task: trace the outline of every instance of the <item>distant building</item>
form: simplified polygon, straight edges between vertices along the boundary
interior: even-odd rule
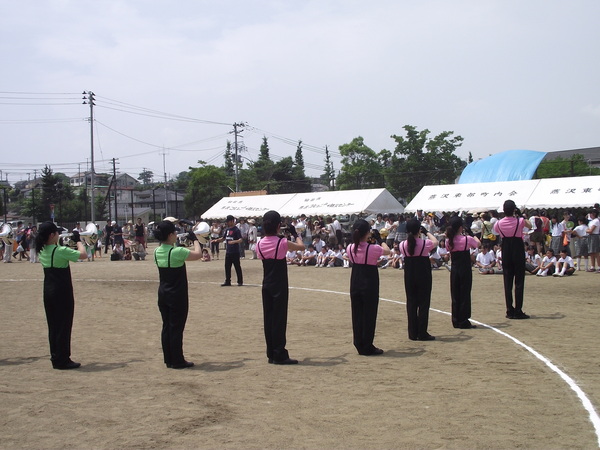
[[[564,159],[568,159],[577,154],[582,155],[584,159],[593,167],[600,168],[600,147],[593,147],[589,148],[548,152],[542,161],[550,161],[555,159],[559,157]]]

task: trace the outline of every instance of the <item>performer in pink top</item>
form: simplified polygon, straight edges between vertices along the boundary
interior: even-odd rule
[[[429,258],[430,251],[438,245],[438,241],[430,232],[425,229],[417,219],[411,219],[406,223],[407,239],[399,244],[399,248],[404,257],[404,275],[405,289],[407,300],[406,305],[408,320],[408,331],[409,339],[425,341],[434,340],[436,338],[428,333],[428,320],[431,297],[432,282],[431,265]],[[427,235],[427,239],[420,239],[419,234]]]
[[[295,243],[279,236],[281,229],[281,215],[275,211],[268,211],[263,217],[263,232],[266,236],[259,241],[256,246],[257,257],[262,260],[263,268],[263,275],[262,293],[264,320],[264,330],[267,348],[266,352],[269,363],[286,365],[299,363],[296,359],[291,359],[285,347],[286,343],[286,333],[289,290],[286,257],[287,250],[304,250],[305,247],[294,226],[290,226],[286,230],[294,237]]]
[[[369,223],[363,219],[359,219],[353,225],[353,243],[347,247],[347,255],[352,263],[352,269],[350,286],[353,332],[353,342],[359,354],[367,356],[380,355],[383,351],[373,345],[376,323],[379,298],[379,275],[377,265],[379,257],[390,253],[389,247],[383,242],[379,245],[368,243],[371,229]]]
[[[450,219],[450,224],[446,231],[446,244],[451,256],[451,267],[450,282],[452,306],[452,322],[454,328],[467,329],[477,327],[468,320],[471,316],[471,303],[472,273],[470,253],[470,249],[477,248],[480,244],[479,238],[468,236],[463,234],[465,230],[463,220],[457,216]]]
[[[525,314],[522,310],[523,305],[526,262],[523,238],[523,229],[532,227],[531,223],[522,217],[513,200],[506,200],[503,205],[505,217],[494,224],[494,232],[500,235],[502,239],[501,243],[503,263],[503,275],[505,295],[506,311],[506,318],[511,319],[528,319],[529,315]],[[513,303],[513,284],[514,282],[515,293],[514,306]]]

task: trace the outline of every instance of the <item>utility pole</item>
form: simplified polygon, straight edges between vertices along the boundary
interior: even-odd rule
[[[233,124],[234,130],[234,136],[235,158],[235,192],[239,192],[239,184],[238,167],[239,163],[238,154],[238,127],[243,128],[244,127],[244,123],[235,123]]]
[[[118,219],[117,212],[117,190],[116,169],[116,162],[115,158],[112,158],[113,170],[113,180],[115,187],[114,209],[114,218],[113,220],[118,222],[117,217]]]
[[[162,154],[163,158],[163,164],[164,182],[165,202],[165,214],[164,218],[168,217],[168,200],[167,183],[166,164],[165,160],[166,152],[164,148]]]
[[[93,108],[95,105],[95,94],[91,91],[83,91],[84,98],[83,96],[84,101],[83,104],[89,104],[90,108],[90,136],[91,158],[91,222],[95,224],[95,194],[94,190],[95,186],[95,181],[94,154],[94,141],[93,132],[94,128],[93,124],[94,124]],[[87,175],[85,180],[87,181]],[[87,188],[87,183],[86,184],[86,190]],[[87,196],[87,189],[86,194]]]

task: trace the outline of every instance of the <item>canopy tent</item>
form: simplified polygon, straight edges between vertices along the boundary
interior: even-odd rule
[[[223,219],[229,214],[239,217],[259,217],[269,210],[276,210],[283,216],[298,216],[303,213],[309,216],[313,215],[370,214],[382,212],[395,213],[400,213],[404,211],[403,206],[385,189],[366,189],[364,190],[332,191],[290,194],[281,194],[237,197],[226,197],[222,199],[202,215],[202,219]]]
[[[528,200],[526,206],[529,208],[549,208],[572,207],[590,207],[600,202],[600,176],[587,176],[581,177],[542,179]]]
[[[600,201],[600,176],[590,176],[588,177],[576,177],[504,182],[477,183],[448,185],[425,186],[406,207],[406,211],[413,212],[419,209],[426,211],[459,211],[476,212],[497,209],[501,210],[503,202],[508,199],[512,199],[521,208],[539,208],[588,207]]]
[[[380,189],[373,189],[317,192],[307,193],[297,193],[279,212],[284,216],[296,216],[303,213],[308,216],[316,215],[362,214],[367,215],[377,213],[400,213],[404,211],[403,205],[397,201],[387,189],[382,188]]]
[[[455,211],[478,212],[497,209],[501,208],[505,200],[512,199],[518,205],[525,204],[540,180],[525,180],[523,181],[480,183],[429,186],[425,186],[421,190],[406,207],[406,211],[414,212],[418,209],[426,211]]]
[[[227,215],[232,215],[236,217],[258,217],[270,210],[275,210],[279,211],[295,194],[263,195],[232,197],[224,197],[200,216],[204,219],[225,219]]]
[[[465,167],[457,184],[465,184],[485,182],[515,181],[532,179],[541,161],[545,158],[546,152],[540,152],[528,150],[508,150],[471,163]]]

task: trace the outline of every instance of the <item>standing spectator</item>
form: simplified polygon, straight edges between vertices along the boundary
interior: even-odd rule
[[[585,271],[589,270],[588,269],[588,250],[587,219],[583,216],[578,219],[579,225],[573,229],[571,236],[574,240],[575,246],[575,258],[577,258],[577,270],[580,271],[582,267],[581,264],[582,257],[585,261]]]
[[[107,223],[104,227],[104,252],[106,255],[109,247],[113,247],[111,245],[111,240],[113,232],[113,224],[114,223],[107,219]]]
[[[242,240],[240,243],[240,258],[243,259],[245,258],[245,250],[248,249],[248,239],[249,225],[246,221],[245,219],[240,219],[240,222],[238,226],[239,229],[241,234]]]
[[[143,223],[141,218],[139,217],[138,216],[135,226],[135,241],[136,241],[144,247],[144,249],[147,249],[146,239],[147,231],[145,224]]]
[[[550,229],[551,233],[551,240],[550,247],[554,252],[555,255],[559,254],[560,251],[563,246],[563,239],[565,232],[564,226],[562,222],[558,222],[558,217],[552,214],[551,219]]]
[[[177,240],[177,233],[173,222],[165,220],[159,223],[154,230],[154,236],[161,244],[154,250],[154,257],[159,273],[158,304],[163,324],[161,334],[161,341],[163,352],[164,362],[168,368],[177,369],[184,369],[194,366],[193,362],[186,361],[183,354],[183,334],[189,310],[188,283],[185,261],[199,260],[202,255],[199,243],[196,236],[192,231],[188,235],[188,239],[193,241],[194,251],[190,250],[186,247],[175,247],[174,245]]]
[[[544,245],[545,241],[543,229],[543,222],[541,216],[537,215],[538,214],[535,210],[533,215],[531,216],[529,220],[532,226],[530,233],[530,242],[536,245],[537,253],[542,254],[544,250]]]
[[[600,221],[598,218],[598,210],[594,209],[589,212],[590,219],[587,230],[588,236],[588,251],[590,259],[590,265],[589,272],[594,272],[596,268],[599,274],[600,272]]]
[[[74,262],[87,256],[86,251],[80,240],[79,233],[75,231],[71,239],[77,246],[77,250],[64,246],[57,246],[60,232],[53,222],[43,222],[40,226],[35,245],[36,249],[39,253],[39,258],[44,270],[44,277],[43,298],[49,332],[49,340],[52,365],[54,369],[63,370],[77,369],[82,365],[71,360],[71,335],[74,313],[74,296],[69,262]]]
[[[36,226],[32,226],[29,233],[30,258],[30,262],[33,263],[38,263],[39,261],[38,250],[37,252],[35,240],[38,234]]]
[[[305,248],[301,237],[299,237],[294,226],[289,226],[287,230],[293,237],[295,241],[289,241],[282,237],[278,236],[281,230],[281,216],[275,211],[268,211],[263,217],[263,231],[265,235],[257,244],[257,254],[263,265],[262,302],[263,300],[264,330],[268,362],[272,364],[286,365],[297,364],[298,361],[289,357],[289,353],[286,348],[286,335],[289,291],[286,258],[287,251],[300,251]]]
[[[483,225],[483,223],[478,213],[473,214],[473,221],[470,226],[471,231],[473,234],[473,236],[480,240],[481,240],[482,231]]]
[[[383,350],[378,348],[373,345],[376,325],[379,296],[379,275],[377,265],[380,256],[390,254],[389,248],[384,242],[380,245],[367,243],[370,233],[370,226],[367,221],[360,219],[353,224],[353,243],[348,246],[346,253],[352,263],[352,268],[350,286],[353,332],[353,343],[359,354],[367,356],[383,354]]]
[[[216,254],[217,261],[219,258],[219,246],[222,229],[221,224],[214,220],[210,229],[210,234],[211,242],[210,240],[211,254],[214,259]]]
[[[242,241],[241,233],[239,229],[235,224],[235,219],[232,215],[228,215],[226,219],[226,227],[223,237],[220,238],[220,241],[225,241],[226,250],[225,267],[225,282],[220,286],[231,286],[231,269],[233,264],[235,268],[238,286],[243,286],[243,276],[240,261],[240,244]]]
[[[248,247],[252,254],[251,259],[256,259],[257,257],[256,251],[256,247],[258,236],[258,231],[254,219],[249,219],[248,222],[249,226],[248,235]]]
[[[522,311],[524,295],[525,273],[525,249],[522,237],[524,228],[531,228],[531,223],[527,220],[521,217],[521,213],[517,208],[513,200],[506,200],[503,205],[505,217],[494,224],[494,232],[502,237],[501,243],[503,267],[503,275],[506,309],[506,317],[510,319],[529,319],[528,315]],[[513,302],[513,282],[514,284],[514,305]]]
[[[446,246],[450,253],[451,260],[450,286],[452,305],[452,322],[454,328],[468,329],[477,327],[468,320],[471,316],[472,264],[470,249],[476,249],[480,244],[479,239],[475,237],[464,235],[465,230],[463,220],[457,216],[450,219],[450,224],[447,229],[446,234]]]
[[[406,307],[408,319],[408,335],[410,340],[419,340],[424,341],[435,340],[435,337],[428,333],[428,322],[432,284],[432,278],[429,254],[438,243],[433,234],[425,229],[417,219],[411,219],[406,223],[407,239],[401,243],[399,248],[404,257],[404,280],[406,296]],[[427,239],[422,239],[419,234],[427,235]]]
[[[342,228],[341,224],[335,215],[333,217],[333,227],[335,231],[336,239],[336,244],[343,244],[343,235]],[[333,249],[336,247],[332,245],[331,248]]]
[[[116,221],[112,221],[111,224],[113,228],[113,232],[112,232],[114,247],[116,248],[120,248],[121,252],[124,252],[124,244],[123,231]]]

